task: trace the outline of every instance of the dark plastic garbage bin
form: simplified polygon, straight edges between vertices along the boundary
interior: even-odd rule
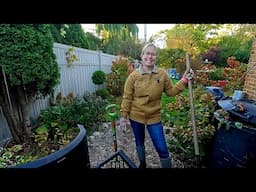
[[[254,121],[254,117],[256,114],[256,105],[252,102],[246,101],[238,102],[234,102],[231,100],[226,100],[224,101],[220,100],[219,102],[220,106],[230,113],[230,117],[233,117],[228,121],[224,121],[224,118],[220,115],[218,111],[214,112],[214,122],[216,129],[212,143],[210,154],[208,157],[208,164],[210,168],[256,168],[256,125]],[[240,112],[236,111],[236,104],[243,105],[245,108],[245,110]],[[229,101],[229,105],[225,104]],[[235,107],[231,107],[232,104]]]
[[[244,127],[241,129],[237,128],[234,123],[231,123],[230,127],[231,128],[227,129],[227,124],[224,123],[215,133],[213,142],[211,155],[209,158],[209,167],[218,168],[239,168],[239,167],[243,168],[256,167],[256,129],[252,129]]]
[[[224,97],[224,93],[222,88],[220,87],[211,86],[207,86],[206,88],[206,92],[213,94],[215,98],[215,100],[219,100]]]

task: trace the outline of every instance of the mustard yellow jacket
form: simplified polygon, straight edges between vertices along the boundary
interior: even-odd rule
[[[145,73],[142,67],[135,70],[129,75],[125,83],[123,98],[120,111],[121,112],[121,116],[125,118],[129,118],[135,121],[146,124],[153,124],[161,121],[161,98],[163,91],[169,96],[174,96],[180,93],[184,89],[186,85],[181,80],[174,85],[173,84],[168,74],[164,69],[158,68],[155,66],[153,71],[150,73]]]

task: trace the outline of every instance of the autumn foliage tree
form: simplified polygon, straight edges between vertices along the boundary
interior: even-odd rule
[[[239,62],[241,61],[236,60],[236,57],[232,56],[231,56],[227,58],[227,63],[229,66],[230,67],[225,67],[222,75],[223,77],[224,78],[228,80],[228,83],[227,88],[233,91],[235,90],[239,90],[243,89],[243,87],[245,80],[245,76],[247,69],[247,64],[241,63]]]
[[[214,46],[210,47],[208,51],[206,53],[202,54],[202,59],[204,60],[209,59],[207,60],[214,62],[212,63],[217,63],[219,61],[220,53],[219,55],[220,51],[219,48],[217,46]]]

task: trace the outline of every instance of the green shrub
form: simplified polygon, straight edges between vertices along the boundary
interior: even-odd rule
[[[103,84],[106,80],[106,75],[104,71],[98,70],[94,72],[92,76],[92,80],[94,84],[98,85]]]
[[[107,89],[98,89],[100,90],[96,90],[96,95],[101,97],[103,99],[107,99],[110,94],[109,93]]]
[[[165,101],[163,107],[162,120],[165,125],[170,128],[168,134],[172,135],[171,139],[167,139],[169,150],[173,153],[178,156],[180,160],[186,162],[186,166],[191,167],[196,166],[194,150],[193,131],[191,117],[191,108],[189,104],[189,97],[182,94],[175,96],[175,100],[172,99],[170,102],[164,98],[168,96],[163,95],[162,101]],[[193,90],[194,98],[195,118],[196,120],[197,136],[199,148],[200,164],[203,165],[206,156],[206,152],[209,144],[213,136],[215,129],[213,125],[213,113],[215,109],[216,105],[213,95],[205,92],[204,86],[199,86]]]
[[[209,77],[209,80],[224,80],[224,77],[222,76],[223,70],[223,68],[217,68],[212,72],[208,73]]]
[[[88,135],[90,134],[99,127],[100,127],[101,123],[105,121],[104,116],[106,111],[104,110],[108,103],[100,97],[95,94],[90,93],[86,93],[81,97],[72,98],[72,102],[67,102],[67,97],[60,97],[61,102],[56,102],[56,106],[53,106],[44,110],[40,113],[39,122],[39,126],[46,125],[49,129],[52,128],[56,129],[56,127],[52,127],[52,123],[58,124],[59,128],[65,129],[71,127],[76,127],[77,124],[83,124],[88,131]]]

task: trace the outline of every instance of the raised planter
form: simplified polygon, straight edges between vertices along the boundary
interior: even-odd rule
[[[82,125],[78,125],[78,126],[80,130],[78,134],[74,139],[73,141],[72,141],[63,148],[49,155],[44,157],[24,164],[20,164],[9,168],[64,168],[68,167],[77,168],[90,168],[87,139],[86,134],[86,130]]]

